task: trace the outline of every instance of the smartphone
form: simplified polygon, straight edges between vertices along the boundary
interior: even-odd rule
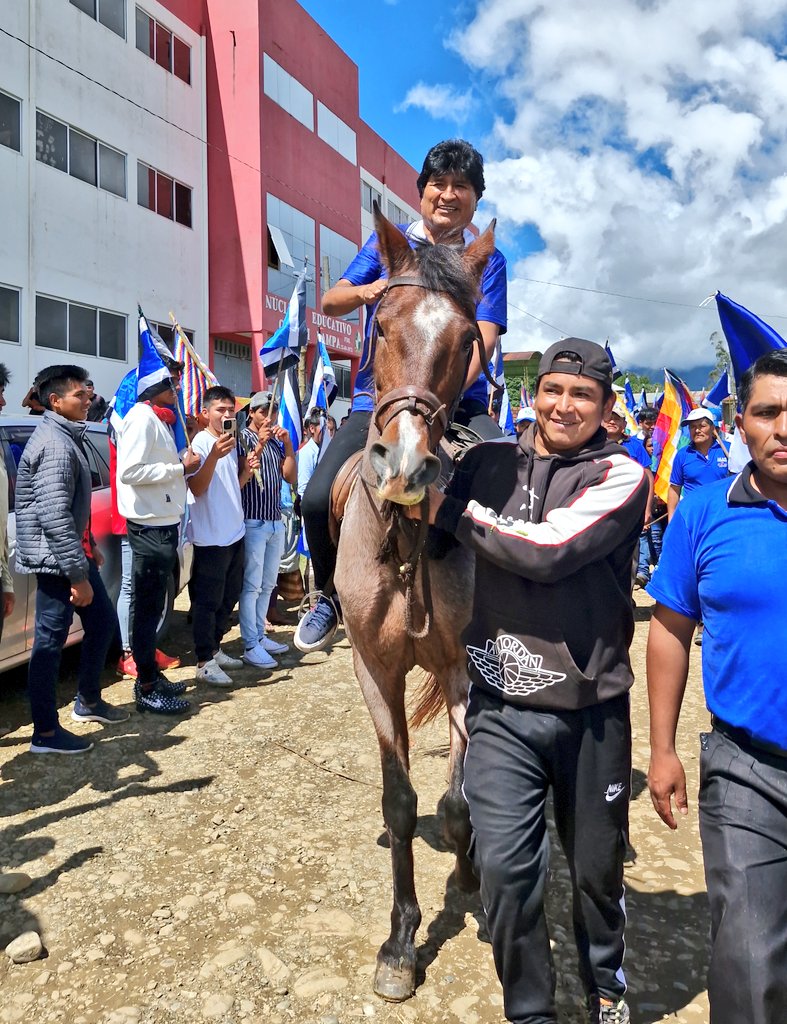
[[[222,420],[222,432],[235,437],[237,433],[237,422],[235,418],[226,418]]]

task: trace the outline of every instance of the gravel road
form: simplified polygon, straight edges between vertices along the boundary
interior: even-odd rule
[[[501,1024],[502,1000],[478,899],[445,888],[453,859],[442,843],[436,809],[446,775],[447,730],[442,720],[414,736],[412,774],[420,800],[415,848],[417,884],[424,920],[418,935],[422,981],[413,1000],[397,1006],[381,1002],[370,991],[376,950],[386,936],[390,904],[390,865],[380,809],[380,777],[375,737],[352,672],[349,644],[343,638],[330,654],[284,655],[279,670],[260,676],[249,667],[237,672],[231,692],[193,685],[193,671],[183,667],[169,675],[189,682],[193,713],[181,720],[138,715],[121,726],[74,725],[98,741],[92,753],[79,758],[36,757],[27,751],[31,732],[22,671],[0,677],[0,889],[23,888],[0,897],[0,948],[27,930],[40,933],[45,949],[36,961],[17,965],[0,953],[0,1021],[66,1022],[72,1024],[185,1024],[195,1022],[347,1024],[352,1021]],[[651,601],[639,592],[634,662],[634,797],[631,816],[632,858],[627,867],[627,971],[633,1022],[706,1023],[707,911],[696,815],[698,732],[709,725],[701,694],[698,650],[694,656],[681,729],[681,750],[689,777],[690,815],[674,835],[656,818],[644,785],[648,740],[643,658]],[[562,1024],[580,1024],[579,985],[572,946],[567,869],[555,843],[548,899]],[[181,597],[167,649],[193,665],[193,649]],[[131,684],[108,672],[108,700],[133,707]],[[58,701],[64,710],[74,695],[74,653],[67,653]],[[239,654],[237,627],[224,647]],[[276,639],[290,639],[290,628],[275,629]]]

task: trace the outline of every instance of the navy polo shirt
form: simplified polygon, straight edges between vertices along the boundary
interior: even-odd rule
[[[755,490],[751,477],[753,467],[751,463],[731,481],[719,481],[702,488],[680,503],[666,532],[659,566],[646,590],[657,602],[684,616],[704,623],[702,650],[702,671],[707,706],[711,713],[731,725],[746,730],[753,738],[787,750],[787,666],[782,643],[785,627],[787,560],[787,511]]]
[[[649,470],[651,469],[651,458],[648,454],[644,445],[637,437],[624,437],[620,442],[626,453],[632,460]]]
[[[714,441],[706,457],[691,444],[675,453],[669,484],[681,487],[683,497],[697,488],[727,477],[728,473],[728,459],[719,443]]]

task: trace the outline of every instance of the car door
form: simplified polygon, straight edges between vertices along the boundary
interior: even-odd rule
[[[0,669],[20,660],[28,646],[27,638],[28,606],[30,602],[29,589],[35,590],[35,577],[15,572],[15,544],[16,536],[14,512],[17,468],[22,452],[36,425],[15,426],[0,423],[0,456],[4,461],[8,479],[9,519],[7,526],[9,549],[9,562],[14,582],[15,606],[11,616],[5,620],[3,628],[2,647],[0,651]],[[32,632],[29,645],[32,646]]]

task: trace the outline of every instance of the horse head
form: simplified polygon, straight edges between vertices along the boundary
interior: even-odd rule
[[[494,222],[464,250],[441,244],[425,244],[413,250],[404,235],[375,208],[375,221],[381,256],[390,282],[377,307],[370,343],[376,347],[374,369],[376,396],[374,422],[380,436],[368,450],[380,497],[401,505],[416,504],[422,500],[427,486],[437,479],[441,466],[434,452],[460,398],[474,346],[482,348],[475,312],[483,270],[494,249]]]

